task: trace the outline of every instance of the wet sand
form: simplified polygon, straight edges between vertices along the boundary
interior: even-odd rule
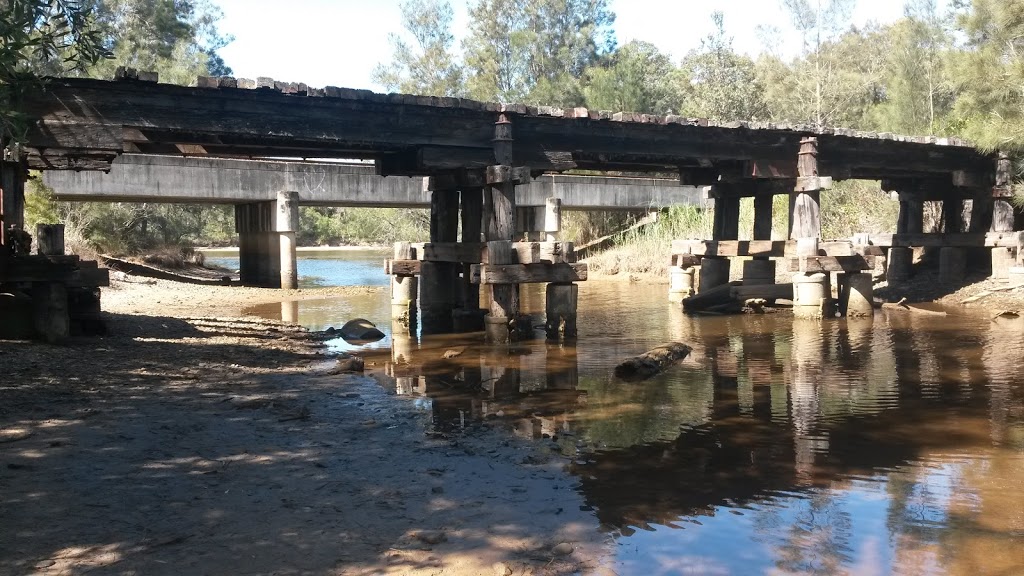
[[[109,336],[77,339],[62,347],[4,341],[0,347],[0,546],[0,574],[548,574],[599,573],[607,543],[565,469],[569,463],[544,443],[525,443],[482,425],[454,437],[431,432],[428,412],[418,410],[411,400],[394,398],[367,376],[326,374],[331,364],[305,330],[263,319],[233,317],[241,308],[266,301],[343,295],[359,288],[282,291],[196,286],[157,282],[116,283],[102,296],[110,327]]]

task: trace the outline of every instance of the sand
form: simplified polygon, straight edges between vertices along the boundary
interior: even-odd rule
[[[117,282],[102,295],[110,330],[106,337],[77,338],[62,347],[22,342],[0,343],[0,574],[441,574],[445,575],[610,573],[601,566],[611,545],[564,471],[568,462],[545,443],[528,443],[482,423],[454,436],[434,432],[427,412],[363,375],[327,375],[334,362],[302,328],[236,315],[242,308],[262,302],[341,295],[359,288],[284,291],[184,285],[165,281]]]

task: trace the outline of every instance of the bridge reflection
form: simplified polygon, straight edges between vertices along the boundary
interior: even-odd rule
[[[921,547],[932,547],[929,558],[937,557],[942,542],[956,542],[970,554],[1008,538],[1022,538],[1021,504],[1006,495],[1006,484],[1024,460],[1024,391],[1019,382],[1024,334],[1008,321],[977,323],[977,319],[929,317],[897,313],[821,324],[768,317],[699,319],[674,317],[672,336],[694,344],[693,356],[661,376],[637,385],[616,381],[608,374],[621,352],[596,351],[608,359],[594,362],[594,350],[535,342],[512,348],[471,347],[454,340],[427,341],[404,350],[399,336],[388,370],[399,393],[429,396],[434,428],[450,432],[487,418],[528,439],[550,438],[569,460],[568,469],[579,478],[579,489],[604,527],[621,538],[660,527],[682,527],[731,514],[753,514],[757,537],[801,553],[776,565],[813,572],[807,546],[775,542],[799,536],[788,528],[776,535],[780,502],[805,502],[813,522],[805,529],[826,539],[814,560],[836,569],[856,545],[848,524],[861,521],[842,496],[866,482],[880,487],[868,491],[889,502],[883,520],[895,536],[894,553],[901,563],[919,564]],[[1004,553],[996,562],[1016,569],[1024,567]],[[983,502],[1001,502],[1006,510],[986,510]],[[977,495],[957,504],[955,490]],[[993,522],[1000,529],[989,533],[977,527]],[[444,359],[447,350],[461,353]]]

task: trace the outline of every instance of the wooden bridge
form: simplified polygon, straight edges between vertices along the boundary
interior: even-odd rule
[[[796,241],[799,274],[813,274],[814,266],[829,267],[833,256],[821,250],[820,191],[840,179],[873,179],[901,195],[899,234],[921,233],[923,201],[940,199],[947,208],[945,233],[961,233],[959,214],[965,200],[973,205],[966,233],[1012,232],[1009,161],[954,138],[914,137],[770,123],[720,123],[681,117],[477,102],[463,99],[375,93],[334,87],[316,88],[269,79],[201,78],[191,87],[155,83],[155,75],[122,69],[117,80],[55,79],[25,98],[25,112],[34,122],[22,155],[3,163],[3,219],[5,253],[12,249],[23,222],[22,185],[28,169],[109,170],[114,159],[122,153],[241,158],[337,158],[373,160],[377,175],[430,176],[432,245],[459,250],[455,245],[487,243],[487,266],[500,266],[507,283],[489,284],[489,337],[506,342],[518,316],[517,282],[553,280],[549,290],[562,292],[569,306],[565,267],[572,262],[518,262],[511,244],[516,235],[516,188],[545,173],[582,170],[621,175],[672,174],[684,185],[712,186],[715,208],[714,241],[737,240],[740,198],[755,198],[754,240],[770,240],[772,195],[789,195],[789,237]],[[287,257],[294,244],[297,197],[283,192],[277,200],[250,204],[239,217],[243,249],[248,235],[263,263],[278,259],[284,286],[295,283],[294,264]],[[473,262],[434,261],[429,266],[448,290]],[[722,278],[722,255],[702,255],[704,279]],[[897,245],[889,257],[894,266],[902,257]],[[555,245],[538,249],[553,253]]]

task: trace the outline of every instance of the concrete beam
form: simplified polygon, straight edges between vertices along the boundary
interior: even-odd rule
[[[50,170],[43,173],[43,182],[54,190],[57,199],[71,201],[194,203],[230,204],[276,201],[278,191],[296,191],[301,205],[430,208],[430,195],[423,177],[377,176],[373,165],[252,160],[124,154],[116,159],[109,174],[85,171]],[[517,206],[544,206],[549,198],[560,198],[563,209],[588,210],[624,210],[653,209],[676,205],[702,203],[702,189],[667,179],[545,175],[517,188]]]

